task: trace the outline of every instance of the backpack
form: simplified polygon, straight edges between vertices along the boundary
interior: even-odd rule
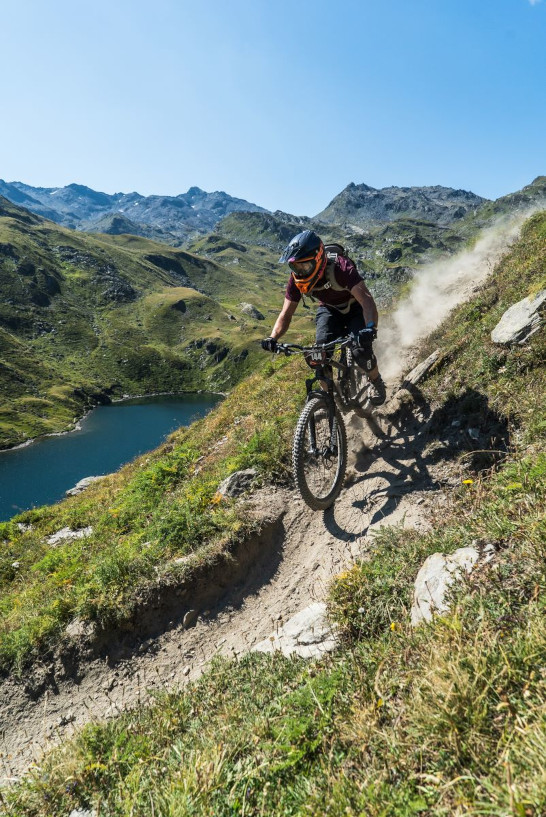
[[[337,243],[330,243],[324,245],[326,254],[329,262],[333,261],[335,264],[335,262],[339,256],[344,257],[348,257],[347,253],[345,249],[341,244]]]

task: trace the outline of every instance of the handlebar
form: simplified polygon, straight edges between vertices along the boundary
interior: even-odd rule
[[[284,354],[287,356],[294,354],[310,352],[318,349],[327,350],[333,349],[336,345],[345,346],[353,343],[357,343],[357,333],[350,333],[348,336],[341,337],[327,343],[321,344],[314,344],[306,347],[295,344],[290,344],[278,343],[274,354]],[[365,332],[372,334],[374,329],[362,329],[358,334]]]

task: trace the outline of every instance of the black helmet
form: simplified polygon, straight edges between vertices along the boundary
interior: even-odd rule
[[[310,230],[306,230],[292,238],[279,260],[280,264],[288,262],[297,288],[303,293],[309,292],[317,282],[326,267],[327,259],[323,242],[315,232]]]

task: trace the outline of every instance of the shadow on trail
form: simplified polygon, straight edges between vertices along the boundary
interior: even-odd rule
[[[443,404],[432,410],[420,389],[407,383],[404,389],[400,390],[373,425],[368,421],[361,421],[362,446],[356,454],[351,483],[344,489],[354,496],[350,508],[339,503],[324,513],[324,525],[331,535],[343,541],[351,542],[365,535],[371,527],[389,519],[397,509],[403,496],[456,488],[466,473],[476,474],[495,467],[505,456],[510,444],[507,421],[490,407],[487,396],[473,389],[467,389],[457,397],[449,397]],[[385,423],[390,424],[390,435],[384,432]]]

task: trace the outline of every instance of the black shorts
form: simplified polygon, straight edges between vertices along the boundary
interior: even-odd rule
[[[329,342],[341,337],[343,337],[352,332],[356,334],[365,327],[365,321],[362,308],[357,302],[351,308],[348,313],[344,314],[335,309],[322,305],[318,307],[316,315],[316,342],[320,344]]]
[[[322,305],[318,307],[316,315],[316,342],[320,344],[327,343],[352,333],[356,333],[365,328],[365,321],[361,304],[355,303],[350,309],[348,313],[344,314],[335,309]],[[373,370],[377,363],[372,347],[372,341],[353,351],[355,360],[359,367],[367,371]]]

